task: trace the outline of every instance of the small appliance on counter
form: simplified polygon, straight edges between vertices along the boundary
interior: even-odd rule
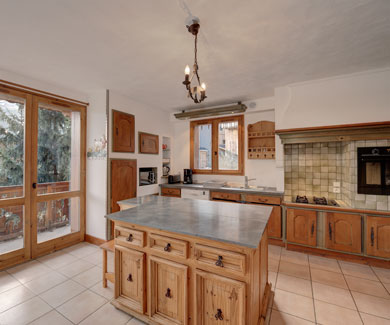
[[[170,167],[165,165],[163,167],[163,176],[168,176],[170,171]]]
[[[169,175],[168,178],[168,183],[171,184],[179,183],[181,182],[181,178],[180,174],[176,174],[178,175]]]
[[[183,183],[186,184],[193,184],[193,180],[192,176],[193,174],[192,169],[184,169],[184,178]]]

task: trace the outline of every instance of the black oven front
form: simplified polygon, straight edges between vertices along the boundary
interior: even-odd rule
[[[364,148],[358,148],[358,193],[362,194],[383,195],[390,195],[390,147],[366,147]]]

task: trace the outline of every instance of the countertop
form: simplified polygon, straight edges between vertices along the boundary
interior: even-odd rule
[[[172,184],[160,184],[160,187],[173,188],[187,189],[202,190],[212,190],[220,192],[224,192],[244,194],[252,194],[272,196],[283,197],[284,192],[278,191],[274,188],[270,187],[264,187],[264,189],[249,188],[223,187],[208,186],[201,184],[191,184],[176,183]]]
[[[120,204],[124,204],[135,207],[107,215],[106,218],[115,221],[127,222],[132,224],[154,228],[186,235],[194,236],[256,249],[259,244],[267,225],[268,220],[272,211],[272,207],[257,205],[248,205],[232,203],[167,197],[151,195],[117,202]]]

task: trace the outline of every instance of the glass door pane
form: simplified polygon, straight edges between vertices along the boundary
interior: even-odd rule
[[[14,251],[22,249],[25,247],[24,242],[24,205],[19,205],[17,206],[5,206],[0,208],[0,255]]]
[[[227,121],[218,123],[218,170],[238,170],[239,139],[238,130],[238,121]]]
[[[212,124],[203,124],[195,126],[194,131],[194,168],[202,170],[212,170]]]

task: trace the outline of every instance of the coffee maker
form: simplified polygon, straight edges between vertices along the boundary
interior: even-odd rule
[[[192,169],[184,169],[184,178],[183,183],[186,184],[192,184],[193,182],[192,176],[193,172],[192,174]]]

